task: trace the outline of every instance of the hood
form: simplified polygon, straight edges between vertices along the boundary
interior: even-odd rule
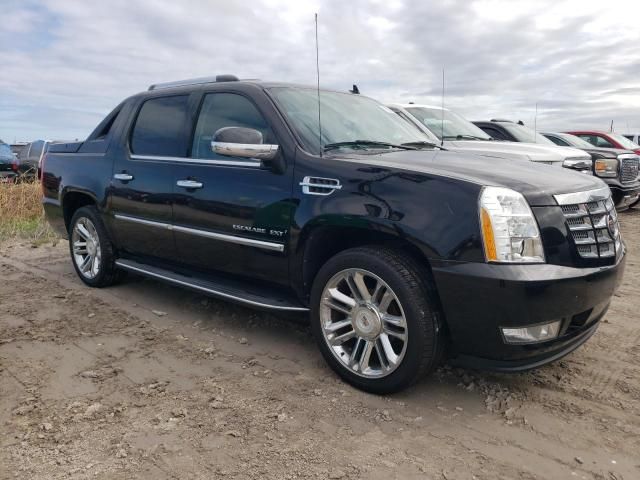
[[[518,160],[485,156],[453,151],[435,150],[408,150],[366,155],[340,155],[341,158],[376,166],[398,169],[456,179],[484,186],[498,186],[512,189],[523,194],[531,206],[540,206],[557,205],[552,195],[592,190],[607,186],[603,181],[593,176],[550,165],[525,162]]]
[[[586,152],[592,154],[597,154],[602,156],[606,158],[615,158],[619,155],[624,154],[632,155],[636,155],[634,151],[624,149],[612,148],[597,147],[593,146],[592,148],[588,148],[582,149]]]
[[[561,165],[564,160],[568,158],[584,158],[586,161],[592,157],[581,150],[570,147],[562,147],[558,146],[516,142],[490,141],[460,140],[455,141],[445,141],[443,146],[451,150],[462,151],[495,157],[517,159]]]

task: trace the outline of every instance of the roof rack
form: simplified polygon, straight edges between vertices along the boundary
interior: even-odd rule
[[[239,79],[234,75],[226,74],[218,75],[214,77],[204,77],[161,83],[151,85],[148,89],[149,91],[154,90],[170,88],[177,87],[210,83],[238,81]]]

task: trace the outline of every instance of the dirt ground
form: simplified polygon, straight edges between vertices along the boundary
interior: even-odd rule
[[[526,374],[504,375],[445,367],[403,394],[381,397],[362,393],[341,382],[325,365],[306,325],[236,306],[170,286],[132,276],[121,286],[99,290],[84,287],[73,272],[65,243],[35,248],[18,243],[0,245],[0,478],[154,478],[292,479],[297,478],[361,479],[583,479],[630,480],[640,478],[640,252],[640,210],[619,215],[629,252],[625,280],[597,334],[584,346],[557,363]]]

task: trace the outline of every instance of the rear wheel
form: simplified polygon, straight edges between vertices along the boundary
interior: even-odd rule
[[[375,393],[389,393],[402,390],[433,369],[440,360],[442,347],[441,330],[435,310],[435,296],[425,280],[426,273],[415,268],[415,261],[398,251],[379,247],[359,247],[342,252],[331,259],[318,273],[312,291],[312,326],[321,352],[331,367],[344,379],[358,388]]]
[[[95,206],[86,206],[77,210],[71,219],[69,231],[69,240],[70,252],[75,270],[82,281],[86,284],[93,287],[104,287],[116,283],[124,274],[116,268],[114,249],[98,212]]]

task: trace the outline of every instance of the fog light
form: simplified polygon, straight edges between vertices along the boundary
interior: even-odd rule
[[[561,321],[559,320],[554,322],[521,328],[501,328],[506,343],[513,344],[520,344],[541,342],[555,338],[559,335],[561,325]]]

